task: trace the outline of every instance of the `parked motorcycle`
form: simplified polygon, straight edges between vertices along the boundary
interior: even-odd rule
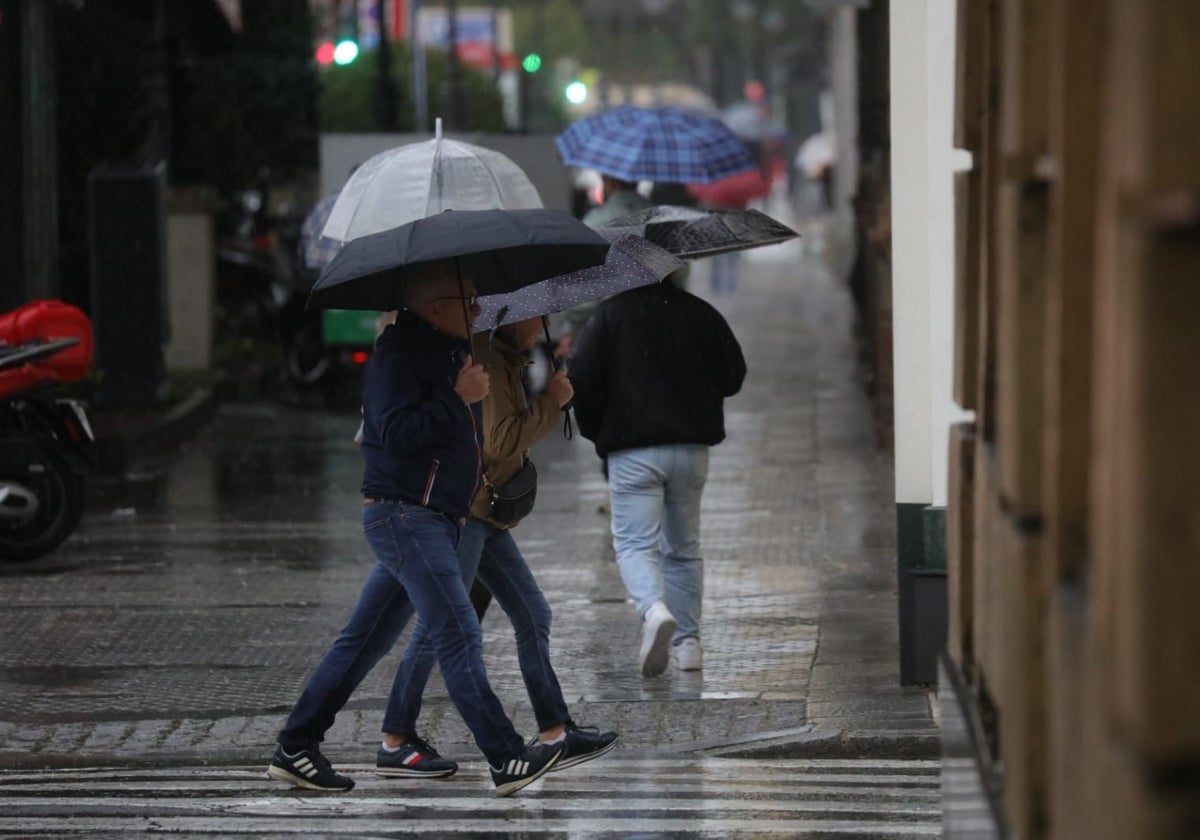
[[[94,436],[85,410],[80,401],[56,397],[57,383],[80,381],[90,368],[93,354],[92,331],[86,315],[77,308],[55,301],[36,301],[0,317],[0,561],[28,561],[47,554],[61,544],[78,526],[84,507],[84,477]]]
[[[333,337],[321,311],[306,309],[307,297],[318,273],[306,267],[299,247],[302,217],[286,212],[268,212],[265,194],[256,189],[238,193],[228,207],[219,246],[217,318],[219,327],[230,334],[277,342],[281,352],[282,370],[287,382],[301,390],[322,389],[334,393],[342,384],[357,377],[373,343],[373,332],[366,342],[344,340],[339,329]]]

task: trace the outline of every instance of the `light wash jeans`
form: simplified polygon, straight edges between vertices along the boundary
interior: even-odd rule
[[[608,475],[610,488],[614,550],[624,582],[641,616],[658,600],[662,600],[678,622],[672,642],[699,635],[703,590],[703,567],[699,543],[701,497],[708,473],[709,451],[708,445],[666,445],[618,451],[608,455]]]
[[[738,277],[741,255],[737,251],[712,257],[710,287],[713,292],[731,292],[736,290],[738,282]]]
[[[468,588],[476,577],[489,589],[512,623],[515,635],[519,664],[540,731],[544,732],[557,724],[572,722],[556,675],[550,663],[551,608],[510,532],[479,519],[470,518],[462,529],[457,549],[464,586]],[[384,733],[414,736],[423,694],[435,660],[435,652],[426,623],[421,619],[417,623],[396,675],[382,727]]]

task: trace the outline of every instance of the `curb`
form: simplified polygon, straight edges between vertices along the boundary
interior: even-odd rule
[[[715,745],[693,744],[680,750],[706,757],[781,759],[821,758],[834,759],[897,759],[902,760],[941,759],[941,735],[939,730],[931,729],[907,730],[834,730],[809,728],[771,735],[738,743]]]

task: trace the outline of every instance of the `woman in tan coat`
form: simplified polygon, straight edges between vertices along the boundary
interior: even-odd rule
[[[519,472],[533,443],[557,429],[561,410],[573,398],[573,389],[563,370],[553,374],[542,393],[527,400],[524,385],[528,354],[542,330],[541,318],[533,318],[475,336],[472,349],[477,363],[483,365],[490,377],[490,391],[483,401],[483,476],[473,502],[470,516],[461,527],[457,550],[465,583],[476,580],[489,590],[510,619],[515,632],[519,663],[543,741],[553,743],[566,739],[566,749],[553,770],[566,768],[599,756],[616,745],[617,733],[578,727],[571,718],[549,656],[551,609],[512,536],[512,526],[493,519],[491,486],[501,487]],[[442,757],[415,733],[421,698],[435,659],[422,623],[418,622],[397,673],[383,724],[384,740],[377,757],[377,772],[385,776],[438,777],[454,774],[458,764]]]

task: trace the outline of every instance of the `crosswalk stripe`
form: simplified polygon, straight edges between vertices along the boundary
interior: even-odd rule
[[[905,775],[940,775],[941,761],[933,760],[808,759],[761,759],[699,758],[672,758],[639,759],[634,762],[640,770],[671,772],[681,775],[707,774],[713,768],[722,768],[744,776],[754,775],[777,776],[779,771],[853,771],[864,774],[903,770]],[[6,772],[0,778],[0,784],[7,780],[40,779],[53,774],[81,778],[95,777],[132,779],[181,778],[192,780],[207,778],[259,777],[262,769],[258,766],[209,766],[194,768],[136,767],[85,767],[66,770],[33,770]],[[371,772],[375,765],[342,762],[335,758],[332,763],[342,771],[363,773]],[[469,764],[469,759],[459,759]]]
[[[299,825],[297,820],[280,817],[240,820],[226,830],[244,834],[306,833],[324,836],[395,836],[406,832],[427,834],[435,828],[441,837],[484,833],[492,837],[504,836],[504,830],[511,830],[523,837],[528,837],[535,832],[577,838],[591,834],[644,836],[664,832],[687,832],[690,836],[711,837],[735,837],[741,832],[750,832],[755,836],[776,835],[794,837],[817,833],[864,837],[880,840],[891,837],[939,837],[942,829],[937,825],[908,825],[869,821],[791,820],[776,821],[711,819],[699,821],[680,819],[648,820],[642,818],[605,820],[594,827],[583,827],[574,819],[547,820],[520,827],[498,823],[497,819],[425,822],[424,826],[406,826],[396,820],[403,810],[398,808],[396,815],[382,819],[349,820],[342,816],[322,819],[308,818]],[[94,836],[103,832],[127,835],[146,833],[146,818],[51,818],[28,822],[23,835],[48,834],[54,836]],[[154,818],[153,830],[164,833],[216,834],[220,827],[209,817]]]
[[[938,837],[941,832],[941,802],[937,762],[834,762],[774,760],[769,763],[723,759],[623,760],[619,763],[599,761],[546,777],[512,798],[497,799],[484,762],[465,762],[457,775],[447,781],[382,779],[370,765],[336,765],[359,784],[349,793],[315,795],[289,788],[266,777],[263,767],[106,769],[32,771],[0,775],[0,835],[83,837],[102,834],[116,836],[147,830],[205,835],[306,834],[327,836],[478,835],[536,837],[684,833],[695,837],[806,836],[875,838]]]
[[[937,785],[927,789],[893,786],[874,787],[778,783],[780,784],[728,785],[721,793],[731,796],[753,796],[784,795],[817,799],[831,799],[851,797],[868,797],[917,801],[939,801],[941,793]],[[376,784],[374,779],[356,775],[355,794],[363,796],[388,796],[417,793],[435,798],[457,796],[460,789],[457,783],[488,783],[482,776],[475,780],[461,771],[448,781],[393,778]],[[590,777],[569,781],[559,776],[553,776],[553,788],[547,788],[545,793],[557,796],[605,792]],[[76,783],[53,785],[54,795],[78,792],[93,795],[118,794],[128,790],[130,786],[117,783]],[[245,781],[186,783],[187,789],[208,796],[224,792],[245,793],[252,789]],[[46,791],[47,785],[17,784],[0,786],[0,791],[6,800],[19,795],[39,795]],[[659,795],[684,795],[697,792],[696,785],[654,783],[652,793]],[[182,781],[140,785],[143,795],[168,794],[181,787]],[[643,791],[623,787],[620,792],[623,797],[631,798],[643,795]],[[711,791],[707,789],[703,793],[711,796]]]
[[[629,811],[644,812],[688,811],[693,812],[771,812],[862,814],[878,813],[902,817],[938,813],[940,806],[938,802],[915,803],[811,801],[800,799],[757,799],[750,801],[727,799],[684,799],[672,798],[622,799],[590,797],[581,800],[539,797],[520,801],[519,808],[547,812],[570,811],[574,813],[594,812],[614,815]],[[257,798],[240,803],[214,802],[210,799],[185,797],[175,798],[141,797],[127,805],[132,810],[153,810],[158,812],[208,810],[224,813],[273,815],[284,809],[305,811],[308,804],[297,806],[292,797],[279,796],[267,798]],[[352,805],[340,805],[357,815],[391,812],[396,806],[506,813],[513,811],[512,803],[498,803],[490,792],[477,788],[463,796],[452,798],[408,797],[373,800],[354,800]],[[46,799],[22,797],[5,799],[5,810],[10,816],[25,807],[32,814],[46,806]],[[111,807],[111,800],[102,798],[83,798],[70,800],[77,813],[103,811]],[[315,810],[328,811],[331,806],[321,804]]]

